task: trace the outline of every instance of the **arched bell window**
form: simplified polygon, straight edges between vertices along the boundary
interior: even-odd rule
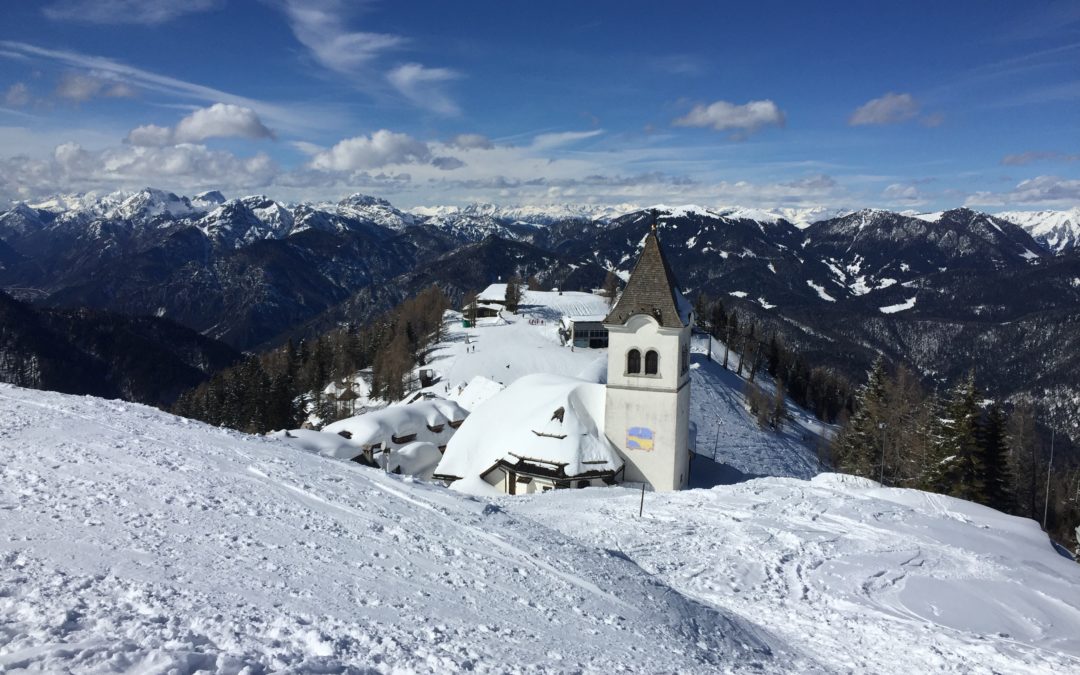
[[[645,362],[645,375],[654,375],[658,374],[658,353],[654,350],[650,350],[646,353]]]
[[[641,355],[639,350],[635,349],[631,349],[627,355],[627,374],[640,374],[641,370]]]

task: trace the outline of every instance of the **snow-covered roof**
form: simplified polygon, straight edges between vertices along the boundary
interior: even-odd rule
[[[304,429],[295,429],[287,431],[279,431],[268,434],[269,437],[281,440],[306,451],[326,456],[344,459],[351,459],[361,453],[361,448],[350,440],[334,433]]]
[[[496,302],[501,303],[505,302],[507,284],[504,283],[490,284],[486,289],[476,296],[477,302]]]
[[[538,373],[521,378],[477,408],[452,438],[435,473],[465,479],[454,483],[455,488],[470,491],[477,488],[482,474],[501,460],[513,463],[521,459],[561,465],[568,478],[592,471],[616,471],[624,464],[603,430],[605,386],[573,378]],[[562,419],[555,413],[562,409]]]
[[[599,323],[603,322],[607,315],[605,312],[600,314],[589,314],[574,316],[564,316],[563,319],[568,323],[588,323],[592,322]]]
[[[473,411],[483,403],[505,389],[505,385],[477,374],[464,386],[460,394],[455,390],[451,393],[450,398],[455,401],[466,410]]]
[[[449,424],[463,421],[470,413],[454,401],[436,398],[418,401],[413,403],[393,405],[385,408],[337,421],[324,428],[324,432],[336,434],[342,431],[349,432],[353,445],[366,446],[376,444],[393,445],[392,437],[416,435],[415,441],[425,441],[440,445],[444,444],[454,431]],[[430,430],[441,427],[440,432]]]
[[[522,313],[529,314],[541,314],[572,317],[576,320],[587,320],[579,317],[606,317],[608,310],[607,298],[593,293],[577,291],[547,291],[523,290],[519,306]],[[478,303],[504,303],[506,284],[492,284],[477,296]]]

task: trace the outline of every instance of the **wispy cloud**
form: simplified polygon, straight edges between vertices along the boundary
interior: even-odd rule
[[[1059,152],[1041,151],[1027,151],[1022,153],[1005,155],[1001,161],[1001,165],[1014,166],[1020,166],[1038,162],[1060,161],[1065,162],[1080,161],[1080,154],[1068,154]]]
[[[3,98],[5,105],[13,107],[21,107],[27,105],[31,100],[31,96],[28,87],[23,82],[17,82],[9,87],[6,91]]]
[[[442,90],[441,84],[460,78],[460,74],[452,70],[444,68],[429,68],[417,63],[408,63],[393,69],[387,74],[387,78],[394,88],[413,103],[441,114],[456,115],[461,111],[456,103]]]
[[[593,129],[595,130],[546,133],[535,136],[529,147],[533,150],[547,150],[566,145],[582,140],[595,137],[604,133],[603,129]]]
[[[0,57],[6,52],[27,59],[54,63],[64,67],[81,69],[99,78],[106,78],[141,90],[152,91],[178,98],[213,103],[222,102],[250,108],[280,129],[303,130],[319,129],[337,121],[337,115],[325,109],[303,104],[281,105],[237,95],[211,87],[189,82],[136,67],[108,58],[66,50],[49,49],[17,41],[0,41]]]
[[[721,100],[707,105],[698,104],[693,107],[688,114],[672,121],[673,126],[708,128],[712,128],[718,131],[732,131],[731,138],[741,139],[768,126],[782,127],[785,123],[785,114],[772,100],[759,100],[740,105]]]
[[[392,34],[351,31],[346,28],[348,21],[347,5],[339,0],[285,0],[283,7],[291,28],[298,41],[309,49],[316,61],[330,70],[343,75],[356,76],[370,72],[368,68],[374,60],[385,53],[401,48],[408,41],[405,37]]]
[[[133,98],[136,94],[134,88],[125,82],[119,81],[114,77],[101,77],[79,73],[68,73],[62,77],[56,88],[55,93],[58,98],[75,103],[81,103],[96,98]]]
[[[128,143],[138,146],[156,147],[186,143],[198,143],[211,138],[246,138],[251,139],[274,138],[274,133],[266,126],[252,109],[230,104],[219,103],[209,107],[197,110],[185,117],[173,128],[150,125],[139,126],[130,132],[127,138]]]
[[[400,52],[412,44],[411,40],[403,35],[352,30],[348,27],[356,6],[339,0],[284,0],[282,6],[294,35],[309,51],[314,60],[332,72],[344,76],[370,94],[376,94],[388,84],[392,90],[413,104],[443,115],[457,115],[461,109],[445,89],[446,83],[461,77],[461,73],[447,67],[431,67],[415,62],[402,63],[388,69],[382,62],[388,54]]]
[[[61,0],[44,7],[42,11],[46,17],[55,20],[102,24],[134,24],[155,25],[165,23],[183,15],[202,12],[218,8],[223,4],[222,0]]]

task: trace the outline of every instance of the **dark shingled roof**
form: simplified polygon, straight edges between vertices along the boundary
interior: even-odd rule
[[[678,293],[678,285],[669,267],[654,228],[647,236],[643,249],[624,290],[614,307],[604,321],[605,324],[625,324],[630,317],[637,314],[646,314],[657,320],[661,326],[668,328],[681,328],[688,325],[688,319],[679,311],[686,302]]]

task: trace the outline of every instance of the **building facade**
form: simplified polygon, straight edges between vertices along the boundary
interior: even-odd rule
[[[646,482],[656,491],[680,490],[688,485],[690,453],[689,412],[690,394],[689,353],[693,314],[690,304],[682,297],[662,250],[654,225],[647,237],[641,254],[622,294],[604,322],[608,332],[608,367],[605,410],[605,432],[625,461],[624,481]]]

